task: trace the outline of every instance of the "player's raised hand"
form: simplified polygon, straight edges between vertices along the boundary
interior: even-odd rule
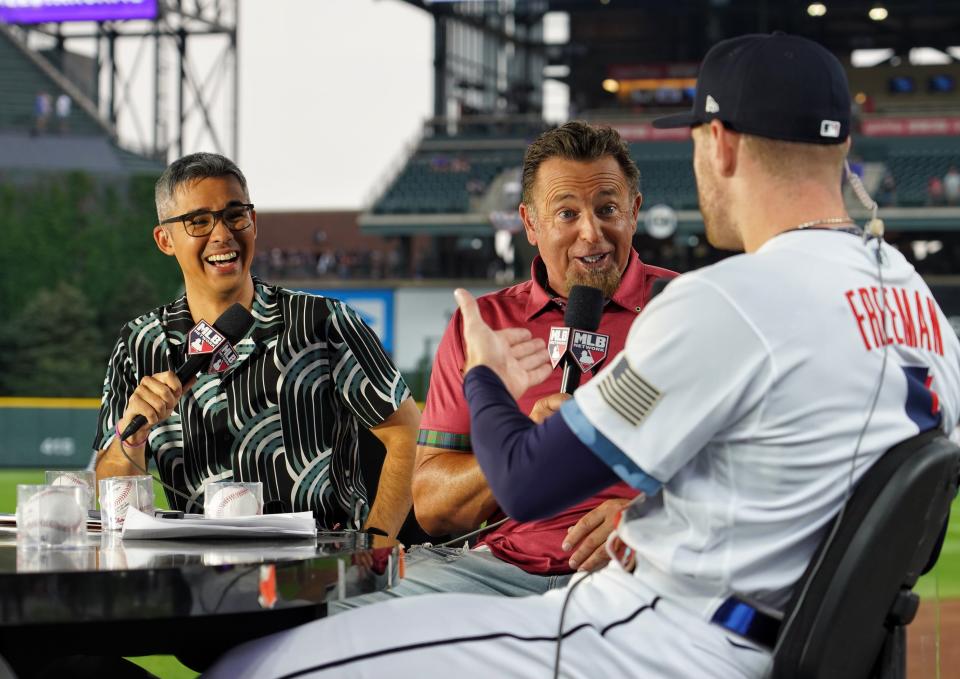
[[[533,337],[527,328],[509,328],[494,332],[482,319],[475,299],[468,291],[459,288],[453,292],[463,317],[463,329],[466,346],[465,371],[483,364],[493,370],[504,383],[512,396],[517,399],[530,387],[544,380],[552,370],[544,341]]]

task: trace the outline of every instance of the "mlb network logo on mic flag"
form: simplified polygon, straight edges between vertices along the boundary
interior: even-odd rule
[[[609,335],[562,327],[551,327],[548,343],[548,351],[553,368],[557,366],[568,351],[582,372],[588,372],[594,370],[606,358],[609,344]]]
[[[569,327],[551,327],[548,343],[548,352],[553,368],[557,367],[566,351],[568,346],[570,329]]]
[[[189,334],[189,344],[188,355],[205,354],[211,354],[225,341],[225,337],[204,320],[200,320],[191,330]]]
[[[208,370],[208,374],[217,374],[225,372],[239,360],[239,355],[229,341],[225,341],[212,357]]]

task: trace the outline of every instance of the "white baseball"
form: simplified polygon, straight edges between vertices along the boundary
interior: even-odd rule
[[[63,494],[50,491],[40,491],[31,497],[21,506],[17,507],[17,523],[18,531],[35,537],[41,544],[58,545],[63,543],[85,529],[86,511],[76,500]]]
[[[58,474],[50,484],[53,486],[75,486],[88,487],[87,480],[75,474],[67,472],[62,474]]]
[[[214,492],[205,507],[205,515],[209,518],[233,518],[253,516],[261,514],[261,507],[256,495],[247,488],[242,486],[228,486]]]
[[[83,487],[87,492],[88,503],[90,508],[94,508],[94,504],[92,499],[93,489],[89,484],[88,480],[76,474],[68,472],[57,475],[49,485],[54,486],[70,486]]]

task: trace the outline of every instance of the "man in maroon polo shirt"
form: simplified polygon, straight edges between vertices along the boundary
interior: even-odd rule
[[[353,598],[330,606],[335,611],[398,596],[450,591],[517,596],[537,594],[565,584],[575,570],[593,570],[609,560],[603,546],[619,510],[637,493],[622,482],[548,520],[525,522],[510,520],[491,526],[503,517],[471,450],[469,409],[463,395],[462,372],[464,352],[460,311],[455,312],[438,348],[421,423],[413,484],[414,506],[419,523],[431,534],[463,534],[489,522],[473,549],[422,547],[410,551],[405,578],[391,590]],[[650,299],[654,280],[673,278],[675,273],[643,263],[631,246],[642,200],[638,190],[639,172],[618,132],[572,121],[539,137],[528,149],[524,158],[522,203],[519,208],[529,242],[538,248],[531,280],[479,298],[480,313],[492,328],[526,327],[546,341],[552,326],[563,326],[566,296],[573,284],[589,285],[602,290],[607,301],[598,331],[611,337],[606,361],[621,351],[632,321]],[[558,408],[568,395],[560,393],[561,370],[558,366],[550,378],[525,393],[518,405],[539,422]]]

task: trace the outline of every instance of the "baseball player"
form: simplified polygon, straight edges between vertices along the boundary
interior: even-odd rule
[[[769,667],[781,610],[852,485],[885,450],[923,430],[955,428],[960,412],[960,344],[926,285],[899,252],[859,229],[846,214],[840,188],[849,132],[850,95],[842,66],[832,54],[807,39],[778,34],[744,36],[716,44],[703,61],[693,110],[659,124],[693,127],[695,172],[708,240],[716,246],[747,253],[678,278],[636,319],[623,353],[543,424],[535,425],[518,410],[513,399],[550,371],[544,350],[523,328],[495,333],[484,324],[469,293],[457,291],[468,350],[465,390],[471,409],[474,451],[502,508],[523,520],[553,513],[620,478],[644,492],[645,501],[629,505],[608,545],[617,559],[563,590],[521,599],[436,595],[382,603],[253,642],[230,653],[210,676],[421,676],[447,666],[459,676],[550,677],[562,628],[561,672],[568,677],[762,677]]]

